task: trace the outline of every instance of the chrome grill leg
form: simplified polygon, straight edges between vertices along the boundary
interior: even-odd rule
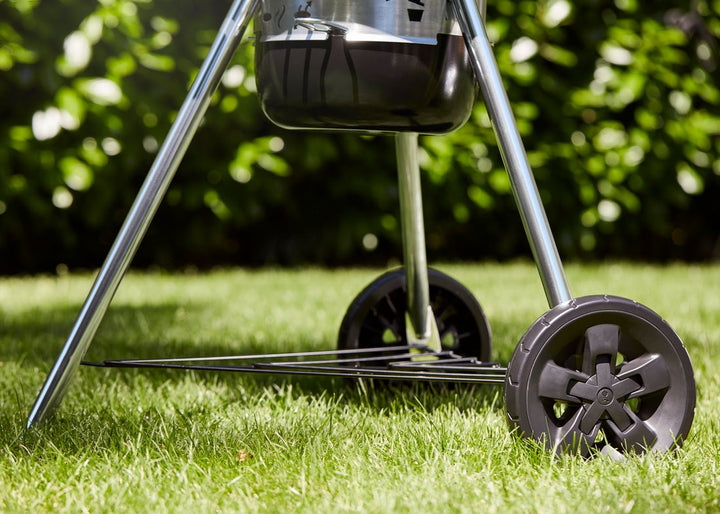
[[[33,406],[27,422],[28,429],[42,421],[59,405],[72,377],[91,343],[97,329],[150,223],[197,129],[227,66],[240,41],[256,7],[257,0],[236,0],[230,9],[210,51],[176,118],[100,271],[64,346]]]
[[[488,111],[493,122],[501,153],[509,175],[518,207],[540,275],[548,302],[551,307],[573,299],[567,280],[517,126],[482,19],[474,0],[453,0],[453,5],[467,44],[474,70],[482,91]]]
[[[414,335],[418,340],[427,340],[431,338],[433,317],[430,307],[428,272],[425,244],[424,224],[422,208],[422,199],[418,158],[418,135],[414,133],[397,133],[396,138],[396,151],[404,261],[407,280],[407,293],[408,317],[414,333],[408,333],[410,337]]]

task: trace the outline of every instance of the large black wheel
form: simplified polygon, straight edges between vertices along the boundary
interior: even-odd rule
[[[524,436],[540,441],[549,449],[560,453],[568,451],[589,455],[595,450],[601,453],[667,451],[680,444],[689,432],[693,420],[696,392],[691,363],[685,347],[678,336],[664,320],[648,308],[627,299],[607,296],[588,296],[555,307],[531,326],[517,346],[509,363],[504,396],[509,423]]]
[[[380,348],[407,344],[406,330],[407,290],[405,270],[400,269],[390,271],[380,276],[365,288],[354,300],[348,309],[340,327],[338,341],[338,349]],[[489,324],[479,304],[470,291],[461,284],[443,273],[430,269],[428,273],[430,303],[437,325],[443,349],[452,351],[458,355],[468,357],[473,356],[484,362],[489,361],[491,353],[491,340]]]

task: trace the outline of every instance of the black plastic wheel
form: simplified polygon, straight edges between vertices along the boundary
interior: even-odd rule
[[[569,451],[589,455],[595,450],[603,453],[624,452],[667,451],[679,445],[689,432],[693,420],[696,392],[691,362],[682,341],[667,323],[647,307],[626,299],[608,296],[587,296],[555,307],[531,326],[516,348],[509,364],[504,395],[508,420],[524,437],[532,437],[558,453]]]
[[[380,348],[407,344],[406,325],[407,288],[405,270],[399,269],[383,274],[367,286],[354,300],[348,309],[340,327],[338,341],[338,349]],[[491,353],[491,338],[489,324],[479,304],[470,291],[461,284],[443,273],[431,268],[428,272],[430,304],[435,317],[443,349],[452,351],[458,355],[467,357],[473,356],[484,362],[489,361]]]

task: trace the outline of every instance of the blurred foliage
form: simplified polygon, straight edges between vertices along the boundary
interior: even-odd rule
[[[488,30],[562,256],[573,258],[720,259],[720,104],[718,46],[720,35],[720,0],[638,2],[634,0],[494,0],[488,7]],[[230,0],[0,0],[0,273],[45,271],[80,266],[93,267],[101,264],[229,6]],[[255,92],[252,41],[238,50],[138,255],[136,264],[169,267],[227,264],[384,262],[402,255],[392,137],[292,132],[273,127],[262,115]],[[530,253],[485,108],[478,100],[471,122],[448,136],[422,136],[421,159],[428,249],[431,259],[506,259]]]

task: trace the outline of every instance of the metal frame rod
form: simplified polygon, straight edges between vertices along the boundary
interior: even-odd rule
[[[422,208],[422,198],[418,157],[418,133],[397,133],[395,138],[402,236],[408,300],[408,314],[417,339],[425,340],[430,338],[432,333],[427,260],[425,245],[424,222]]]
[[[200,362],[239,361],[237,362],[254,361],[259,361],[263,359],[278,359],[293,358],[297,359],[311,357],[315,358],[320,357],[356,356],[367,354],[385,354],[407,353],[414,350],[418,352],[429,350],[425,347],[414,345],[400,345],[396,346],[389,346],[381,348],[362,348],[342,349],[296,352],[291,352],[264,354],[253,354],[197,357],[182,357],[162,358],[140,359],[121,359],[125,363],[136,363],[140,364],[161,362],[166,363]]]
[[[513,187],[514,194],[550,307],[572,300],[572,296],[558,252],[532,172],[502,80],[482,19],[474,0],[452,0],[461,29],[464,35],[470,56],[488,111],[493,122],[501,153]]]
[[[213,93],[240,42],[257,4],[257,0],[235,0],[229,11],[209,52],[174,122],[98,275],[64,346],[33,406],[27,422],[28,429],[42,421],[59,405],[73,375],[87,350],[122,279],[127,270],[176,171],[206,111]]]
[[[82,363],[89,366],[111,368],[141,368],[187,370],[219,372],[253,373],[281,375],[325,376],[351,378],[366,378],[396,380],[438,382],[451,382],[485,384],[503,384],[506,379],[507,368],[480,364],[457,366],[448,363],[455,361],[464,361],[464,359],[452,358],[445,359],[434,365],[432,360],[418,363],[407,361],[407,355],[403,356],[382,357],[375,363],[368,362],[369,358],[320,361],[272,362],[259,362],[242,365],[197,364],[192,360],[182,363],[161,360],[145,361],[105,361],[101,363]],[[437,354],[428,352],[428,356]]]
[[[323,366],[307,366],[299,365],[292,367],[283,367],[270,365],[264,366],[221,366],[165,364],[154,363],[148,364],[125,364],[117,362],[103,367],[132,368],[149,368],[220,372],[229,372],[263,374],[280,375],[321,376],[356,379],[360,378],[411,381],[468,383],[481,384],[504,384],[507,379],[505,375],[506,370],[502,369],[485,374],[436,372],[424,370],[410,371],[371,368],[367,367],[359,368],[348,366],[327,367]]]

